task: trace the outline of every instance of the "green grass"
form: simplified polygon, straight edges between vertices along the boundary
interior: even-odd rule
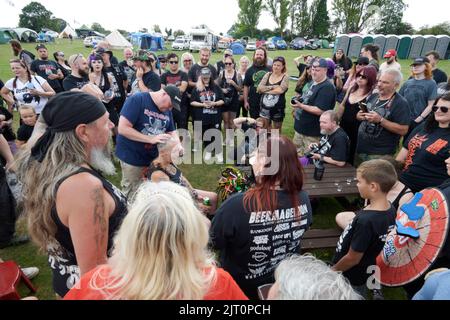
[[[47,263],[46,255],[41,255],[32,243],[24,245],[0,250],[0,257],[5,260],[13,259],[23,266],[38,266],[42,272],[33,281],[38,288],[37,297],[41,299],[55,299],[51,286],[51,273]],[[194,187],[207,190],[215,190],[221,166],[217,165],[181,165],[183,172]],[[320,200],[319,206],[314,212],[314,228],[335,228],[335,214],[343,210],[341,205],[334,199],[329,198]],[[289,75],[299,75],[292,59],[302,54],[312,54],[327,57],[332,57],[332,50],[302,51],[269,51],[269,56],[273,58],[280,55],[286,57]],[[71,43],[67,40],[58,40],[57,44],[47,44],[50,54],[56,51],[63,51],[68,59],[71,54],[82,53],[87,56],[92,49],[84,47],[81,41],[75,41]],[[9,45],[0,45],[0,78],[5,82],[12,77],[8,62],[12,55]],[[386,299],[405,299],[405,295],[402,289],[384,289]],[[283,127],[283,134],[292,137],[294,133],[292,117],[286,116]],[[333,250],[321,250],[314,253],[320,258],[327,261],[331,260],[333,256]],[[405,79],[409,77],[409,60],[402,60],[401,63]],[[450,61],[442,61],[439,67],[450,75]],[[222,53],[214,53],[210,61],[214,63],[222,58]],[[108,178],[116,185],[120,186],[120,173],[116,176]],[[291,82],[287,97],[293,96],[295,84]],[[25,233],[25,224],[23,220],[18,224],[20,233]],[[24,48],[34,53],[34,44],[24,44]],[[115,50],[113,54],[122,61],[122,52]],[[15,131],[18,126],[18,115],[15,113]],[[252,51],[246,54],[251,59]],[[198,55],[194,54],[197,61]],[[285,114],[290,115],[289,110]],[[237,56],[236,61],[241,57]]]

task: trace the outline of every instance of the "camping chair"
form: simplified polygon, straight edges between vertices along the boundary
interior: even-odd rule
[[[18,287],[21,280],[25,283],[25,285],[29,288],[31,292],[35,293],[36,289],[31,282],[23,273],[20,268],[15,262],[12,261],[0,262],[0,300],[20,300],[21,298],[18,291]]]

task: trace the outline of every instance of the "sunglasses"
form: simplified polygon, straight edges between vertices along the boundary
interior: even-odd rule
[[[169,61],[170,64],[178,64],[178,61]]]
[[[367,76],[366,76],[362,74],[361,74],[357,76],[357,78],[366,79],[367,79]]]
[[[362,63],[360,63],[356,65],[360,66],[366,66],[369,64]]]
[[[228,66],[234,65],[233,64],[233,63],[223,63]]]
[[[446,113],[448,112],[449,108],[445,106],[433,106],[432,108],[432,112],[436,113],[440,108],[441,112]]]

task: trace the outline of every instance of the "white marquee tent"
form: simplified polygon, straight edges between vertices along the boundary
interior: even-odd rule
[[[116,30],[115,29],[112,33],[107,36],[106,36],[105,40],[110,44],[110,48],[113,49],[118,49],[131,48],[133,47],[131,43],[124,38],[122,34]]]

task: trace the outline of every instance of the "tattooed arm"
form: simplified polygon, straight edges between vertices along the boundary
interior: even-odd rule
[[[89,271],[99,265],[106,263],[107,258],[108,228],[109,215],[114,209],[114,201],[106,192],[103,188],[101,181],[89,174],[85,173],[81,173],[71,177],[64,181],[58,190],[57,195],[56,204],[58,215],[63,224],[69,228],[77,260],[81,275]]]

